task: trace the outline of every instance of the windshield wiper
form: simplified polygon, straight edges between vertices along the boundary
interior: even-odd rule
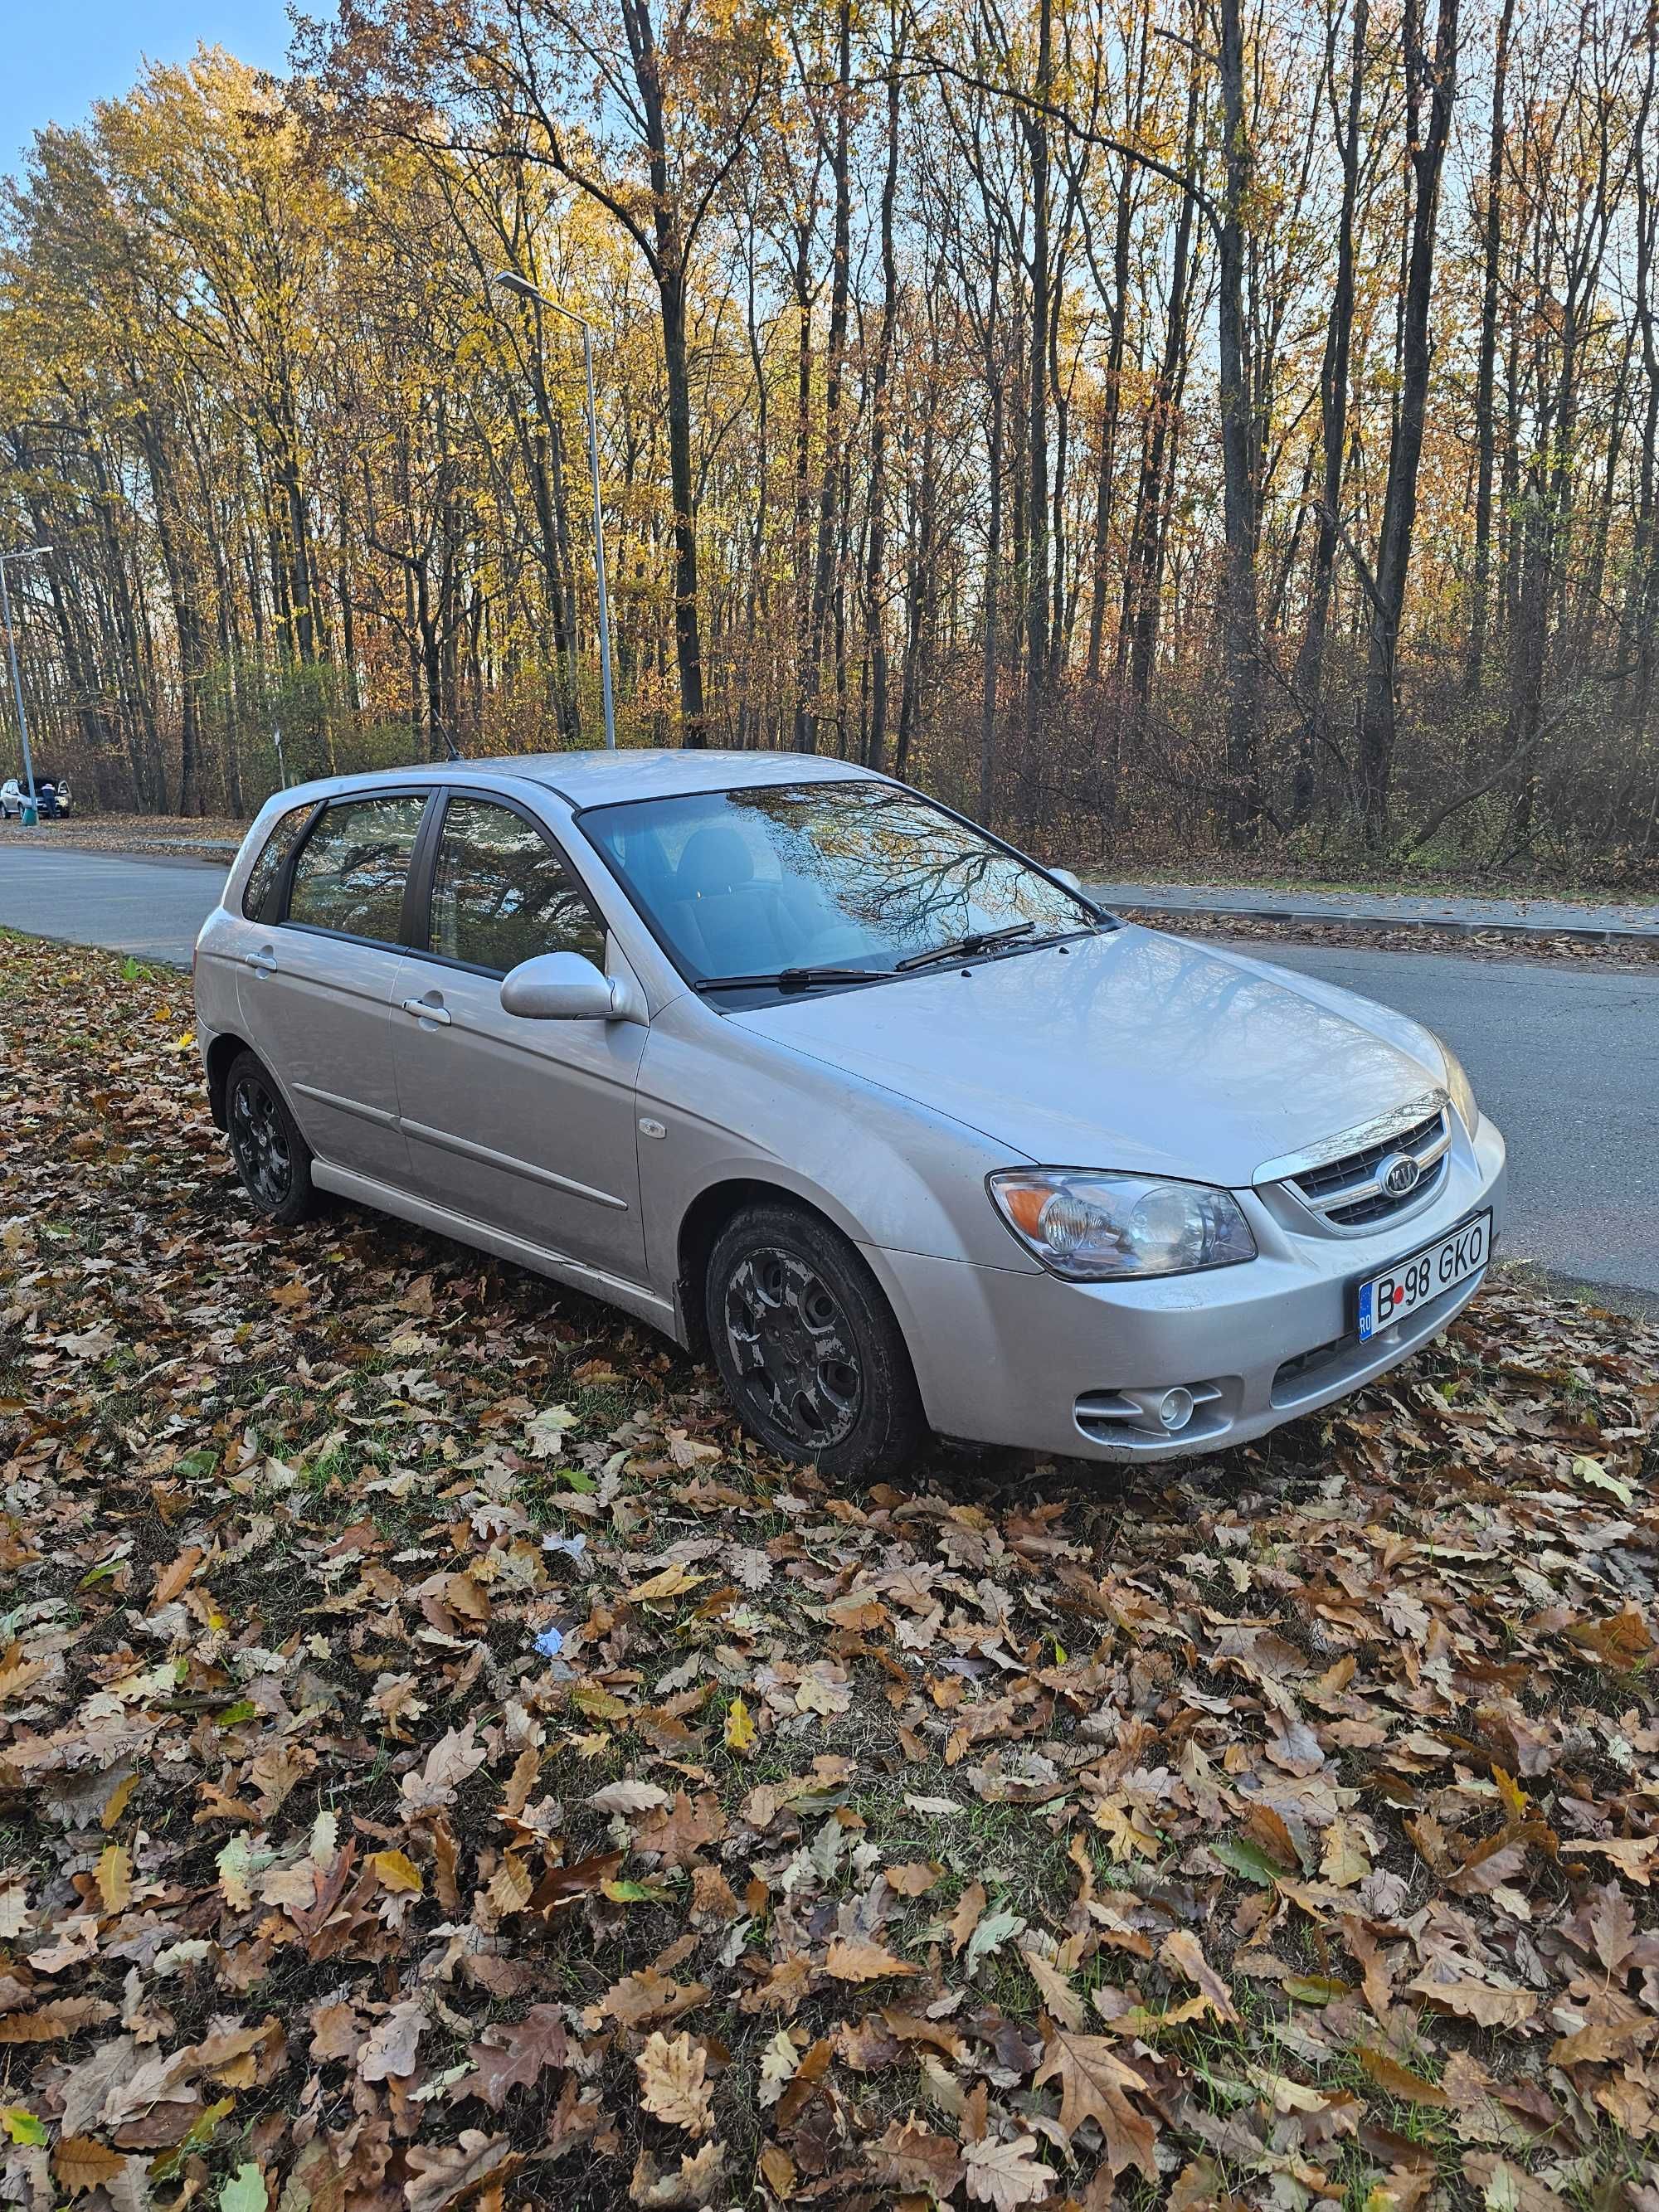
[[[743,989],[773,988],[783,992],[800,991],[821,984],[848,982],[869,982],[878,979],[884,971],[833,966],[799,966],[765,974],[708,978],[700,981],[693,987],[700,994]]]
[[[902,973],[939,962],[979,954],[999,945],[1031,934],[1036,924],[1028,921],[999,929],[967,933],[958,939],[907,957],[896,963],[893,973]]]

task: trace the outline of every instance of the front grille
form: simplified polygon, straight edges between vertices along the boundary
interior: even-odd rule
[[[1305,1204],[1331,1224],[1351,1229],[1381,1222],[1419,1204],[1437,1188],[1445,1174],[1450,1133],[1443,1108],[1395,1136],[1291,1177],[1294,1188]],[[1420,1174],[1413,1187],[1399,1196],[1382,1188],[1377,1173],[1384,1161],[1402,1154],[1418,1162]]]

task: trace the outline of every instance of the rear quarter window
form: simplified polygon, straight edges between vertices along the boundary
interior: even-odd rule
[[[248,920],[275,919],[266,913],[266,905],[290,852],[314,809],[314,801],[293,808],[280,816],[270,830],[245,884],[241,902],[242,913]]]

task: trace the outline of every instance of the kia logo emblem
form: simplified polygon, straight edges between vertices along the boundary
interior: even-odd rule
[[[1419,1180],[1420,1170],[1418,1161],[1408,1155],[1397,1154],[1384,1162],[1380,1171],[1381,1186],[1392,1197],[1403,1198],[1413,1190]]]

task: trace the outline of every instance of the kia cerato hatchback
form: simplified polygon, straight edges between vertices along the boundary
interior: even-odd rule
[[[821,757],[695,751],[568,754],[343,777],[280,793],[254,823],[197,945],[197,1019],[212,1108],[254,1206],[289,1224],[331,1191],[512,1260],[614,1304],[714,1360],[743,1420],[769,1448],[839,1475],[891,1471],[931,1429],[964,1439],[1100,1458],[1158,1457],[1246,1441],[1377,1376],[1444,1327],[1483,1279],[1502,1214],[1505,1150],[1451,1052],[1405,1017],[1320,982],[1112,919],[1061,876],[895,781]]]

